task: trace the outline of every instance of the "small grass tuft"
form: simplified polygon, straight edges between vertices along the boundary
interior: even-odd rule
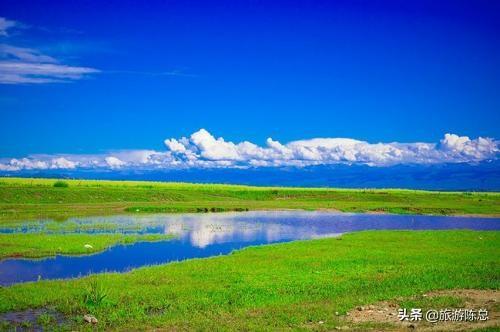
[[[84,299],[84,303],[87,308],[93,308],[101,306],[107,296],[107,293],[103,286],[96,281],[97,280],[92,280],[85,289],[83,299]]]
[[[67,182],[59,180],[60,181],[56,181],[53,185],[53,187],[60,188],[65,188],[69,187],[69,184]]]
[[[40,314],[37,318],[37,321],[40,325],[45,326],[47,326],[53,324],[55,321],[54,317],[51,315],[47,313],[42,313],[44,314]]]

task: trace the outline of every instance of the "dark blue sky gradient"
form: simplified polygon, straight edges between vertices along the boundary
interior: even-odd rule
[[[64,84],[0,85],[0,111],[2,126],[0,133],[0,157],[22,156],[31,153],[92,153],[116,149],[148,148],[161,149],[164,138],[184,136],[202,128],[231,141],[249,140],[262,145],[268,136],[281,141],[317,137],[349,137],[373,142],[384,141],[438,141],[447,131],[461,135],[500,137],[500,1],[168,1],[38,1],[4,0],[0,4],[0,16],[29,25],[1,41],[15,46],[35,48],[68,64],[92,67],[103,71],[92,78]],[[175,75],[158,75],[167,72]]]

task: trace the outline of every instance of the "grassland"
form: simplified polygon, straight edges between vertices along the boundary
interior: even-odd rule
[[[378,231],[347,234],[341,237],[248,248],[226,256],[198,259],[158,266],[141,268],[125,274],[101,274],[74,280],[50,281],[22,284],[0,289],[0,312],[15,311],[30,308],[53,308],[68,318],[65,329],[93,329],[82,322],[82,314],[91,313],[97,317],[99,329],[140,330],[159,328],[169,330],[330,330],[346,324],[344,313],[357,306],[394,298],[404,305],[412,296],[437,289],[500,289],[500,234],[496,232],[450,231]],[[104,299],[98,303],[85,302],[88,285],[93,281],[97,282]],[[452,305],[459,302],[450,299]],[[357,327],[364,331],[367,326]]]
[[[99,330],[141,330],[158,328],[168,330],[330,330],[347,324],[345,313],[355,307],[394,298],[402,305],[414,302],[414,296],[431,290],[464,288],[479,289],[500,289],[500,233],[464,231],[377,231],[346,234],[341,237],[248,248],[229,255],[142,268],[123,274],[100,274],[72,280],[41,281],[0,288],[0,313],[35,308],[49,308],[42,318],[47,330],[55,329],[55,319],[48,316],[54,311],[64,315],[65,323],[57,328],[72,330],[93,330],[82,322],[83,315],[89,313],[97,316]],[[0,226],[16,229],[18,220],[48,218],[40,232],[29,233],[0,234],[0,257],[39,257],[59,254],[83,254],[102,250],[115,244],[166,239],[160,235],[88,234],[66,234],[90,228],[113,232],[117,225],[68,223],[59,225],[57,221],[73,216],[99,215],[123,213],[240,211],[266,209],[329,209],[350,212],[358,212],[500,216],[500,193],[437,192],[393,189],[375,190],[264,187],[148,182],[64,180],[65,184],[54,186],[56,180],[0,178]],[[461,302],[454,298],[440,298],[445,304],[454,305]],[[0,322],[0,329],[9,328],[7,323]],[[362,330],[370,326],[350,326]],[[102,298],[93,302],[88,298]]]
[[[500,193],[438,192],[393,189],[379,190],[266,187],[259,187],[228,185],[194,184],[149,182],[117,181],[65,180],[69,187],[54,187],[55,179],[34,179],[0,178],[0,221],[11,221],[15,219],[45,218],[64,219],[70,216],[113,214],[128,212],[132,213],[151,212],[203,212],[234,211],[268,209],[304,209],[309,210],[330,209],[348,212],[369,212],[448,215],[449,214],[500,215]]]
[[[0,259],[10,257],[18,257],[35,258],[51,256],[58,254],[73,255],[88,254],[102,251],[111,246],[119,244],[130,244],[141,241],[155,241],[171,239],[173,236],[157,234],[132,235],[114,234],[45,234],[41,233],[35,234],[28,234],[16,233],[14,234],[0,234]]]

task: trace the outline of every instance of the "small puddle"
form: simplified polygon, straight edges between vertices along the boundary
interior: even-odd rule
[[[0,322],[8,323],[8,327],[13,329],[13,331],[46,331],[48,326],[61,325],[65,323],[65,319],[63,315],[53,309],[40,308],[38,309],[29,309],[22,311],[9,312],[0,314]]]
[[[42,259],[7,259],[0,261],[0,285],[7,286],[17,283],[47,279],[75,278],[94,273],[109,272],[124,272],[141,266],[161,264],[193,258],[200,258],[228,254],[235,250],[250,246],[298,240],[337,236],[343,233],[365,230],[438,230],[449,229],[500,230],[500,218],[395,215],[349,214],[324,212],[282,211],[262,211],[255,212],[204,214],[169,214],[108,216],[103,217],[73,218],[60,224],[60,229],[69,229],[63,224],[67,223],[74,229],[74,224],[86,226],[77,228],[82,232],[95,233],[105,228],[129,233],[131,229],[135,229],[137,233],[174,234],[177,238],[169,241],[153,242],[143,242],[130,245],[118,245],[96,254],[84,256],[58,256]],[[52,225],[50,221],[43,221],[36,226],[38,230],[47,231],[44,227],[45,223]],[[17,230],[23,232],[33,232],[28,223]],[[92,223],[100,225],[97,229],[91,227]]]

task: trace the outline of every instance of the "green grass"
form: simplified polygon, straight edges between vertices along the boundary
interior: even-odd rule
[[[0,258],[13,257],[20,257],[37,258],[49,256],[53,256],[57,254],[73,255],[88,254],[102,251],[111,246],[119,244],[130,244],[141,241],[155,241],[171,239],[171,235],[152,234],[138,235],[108,234],[31,234],[14,233],[16,234],[0,234]],[[85,248],[86,244],[92,245],[92,248]]]
[[[86,313],[96,315],[100,329],[137,330],[160,328],[168,330],[250,330],[331,329],[346,322],[340,321],[343,314],[356,306],[397,298],[413,299],[415,295],[439,289],[467,288],[474,289],[500,289],[500,232],[448,231],[378,231],[347,234],[341,237],[246,248],[230,255],[142,268],[123,274],[101,274],[74,280],[28,283],[0,289],[0,312],[52,306],[68,317],[68,329],[85,329],[89,327],[82,324],[81,317]],[[97,304],[90,305],[85,301],[92,286],[106,296]],[[434,303],[421,303],[428,305],[460,303],[453,299],[439,297]]]
[[[62,219],[73,216],[110,214],[128,212],[132,213],[151,212],[203,212],[240,211],[266,209],[304,209],[308,210],[333,209],[348,212],[380,212],[404,214],[463,214],[500,215],[500,193],[440,192],[391,189],[374,190],[308,188],[258,187],[227,185],[147,182],[120,181],[64,180],[68,187],[53,187],[57,180],[43,179],[0,178],[0,221],[11,221],[15,219],[47,218]]]
[[[66,188],[70,185],[67,182],[63,181],[59,181],[61,180],[54,182],[53,187]]]
[[[35,221],[25,222],[13,221],[0,223],[0,232],[5,231],[21,233],[39,233],[54,234],[77,233],[89,233],[93,232],[100,233],[113,233],[138,232],[145,229],[149,224],[142,224],[132,223],[87,221],[83,222],[75,221],[58,221],[44,220],[42,221]]]

